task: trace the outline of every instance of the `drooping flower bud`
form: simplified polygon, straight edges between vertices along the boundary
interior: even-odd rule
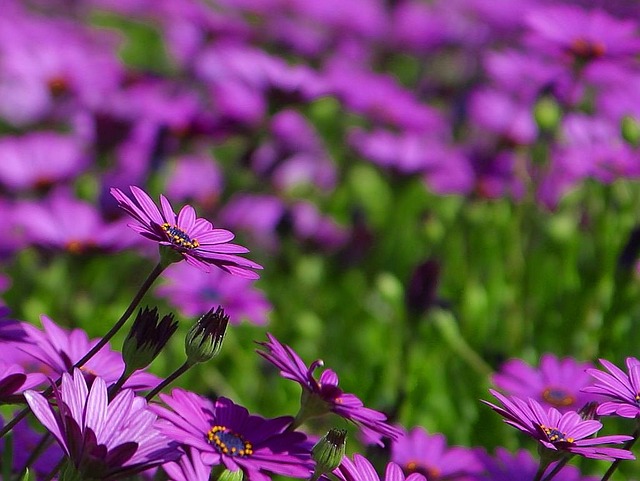
[[[315,463],[314,473],[311,479],[317,479],[324,474],[331,472],[339,466],[345,454],[346,446],[346,430],[340,429],[330,429],[327,434],[320,439],[314,446],[311,451],[312,457]]]
[[[229,319],[222,307],[218,307],[214,312],[213,308],[198,320],[188,333],[185,340],[185,349],[189,363],[194,364],[207,361],[214,357],[220,350],[226,331]]]
[[[128,372],[132,372],[147,367],[158,355],[171,337],[177,329],[178,325],[172,314],[165,315],[160,322],[157,308],[152,309],[147,308],[139,311],[130,331],[123,344],[122,355]]]

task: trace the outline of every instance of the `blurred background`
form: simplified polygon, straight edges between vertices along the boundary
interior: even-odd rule
[[[249,282],[218,271],[208,276],[182,263],[171,267],[143,303],[177,313],[184,333],[192,320],[220,303],[231,316],[232,325],[218,361],[194,369],[177,383],[199,393],[225,395],[266,416],[296,413],[300,387],[282,379],[253,352],[268,331],[296,349],[308,364],[319,357],[340,376],[340,386],[408,428],[417,425],[446,434],[449,443],[470,446],[532,447],[478,400],[488,398],[489,375],[513,356],[535,365],[544,352],[591,362],[603,357],[619,365],[638,352],[638,275],[640,175],[640,5],[630,1],[488,0],[21,0],[2,0],[0,22],[0,239],[2,299],[16,317],[38,325],[41,313],[68,327],[83,327],[93,338],[104,334],[123,311],[158,257],[156,246],[129,229],[108,188],[139,185],[155,196],[166,194],[176,209],[188,202],[216,226],[232,230],[264,269],[258,282]],[[178,339],[150,370],[166,375],[184,361],[182,343]],[[313,427],[319,433],[332,426],[352,428],[336,418]]]

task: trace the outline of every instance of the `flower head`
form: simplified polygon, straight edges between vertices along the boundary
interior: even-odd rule
[[[213,265],[233,274],[249,278],[259,277],[252,269],[261,269],[261,265],[237,255],[248,252],[246,248],[229,242],[234,238],[234,234],[228,230],[214,228],[210,222],[201,218],[197,218],[194,208],[188,205],[184,206],[177,216],[169,202],[164,196],[160,196],[162,211],[158,208],[148,194],[138,187],[132,185],[130,188],[135,200],[131,199],[119,189],[112,188],[111,193],[121,208],[138,222],[129,226],[143,236],[171,249],[191,264],[206,271]]]
[[[533,367],[519,359],[513,359],[506,362],[497,374],[493,375],[492,380],[497,387],[508,394],[524,398],[533,398],[545,407],[554,407],[562,412],[579,409],[589,402],[596,399],[595,395],[584,393],[582,389],[592,384],[592,380],[585,370],[594,366],[589,363],[581,363],[571,358],[558,359],[554,354],[545,354],[541,357],[539,369]]]
[[[547,449],[561,453],[573,453],[589,458],[609,460],[622,459],[635,459],[634,454],[624,449],[604,447],[599,446],[608,443],[622,443],[631,439],[631,436],[619,435],[592,437],[603,425],[597,420],[583,420],[579,414],[573,411],[567,412],[563,414],[553,407],[545,409],[536,401],[530,398],[526,401],[516,397],[508,398],[495,391],[489,390],[505,407],[499,407],[486,401],[482,401],[503,417],[505,422],[524,432],[535,439]]]
[[[370,462],[364,457],[358,454],[353,454],[353,461],[344,456],[342,463],[334,472],[340,480],[349,481],[380,481],[381,479]],[[422,474],[416,473],[409,474],[406,479],[401,467],[392,462],[387,465],[385,472],[384,481],[426,481],[426,479]]]
[[[123,344],[122,355],[128,370],[132,372],[136,370],[146,368],[158,355],[175,332],[179,324],[174,319],[172,314],[165,315],[160,322],[157,308],[151,309],[146,308],[139,311],[128,335]]]
[[[197,321],[188,333],[185,339],[185,349],[187,356],[189,362],[194,364],[208,361],[216,355],[217,355],[221,348],[229,321],[229,316],[225,315],[224,309],[219,307],[215,310],[211,309]]]
[[[592,386],[585,387],[584,391],[605,396],[614,400],[604,402],[599,405],[597,411],[597,415],[606,415],[615,414],[622,417],[631,418],[639,417],[640,411],[640,361],[632,357],[627,357],[626,363],[628,374],[626,374],[616,366],[607,360],[600,359],[601,364],[610,372],[608,374],[597,369],[588,369],[587,373],[597,380]]]
[[[172,442],[155,428],[157,416],[149,411],[145,399],[135,396],[132,390],[126,389],[120,392],[109,403],[106,383],[100,377],[96,378],[89,389],[83,374],[76,368],[72,375],[64,372],[60,389],[55,389],[56,410],[42,394],[26,390],[25,397],[35,416],[52,434],[65,452],[73,466],[87,479],[119,479],[178,458],[181,454],[176,443]]]
[[[308,367],[295,351],[289,347],[282,344],[271,334],[267,334],[269,341],[258,343],[267,351],[257,350],[258,354],[279,368],[282,376],[297,382],[303,387],[302,398],[303,405],[300,410],[308,409],[313,404],[313,410],[306,416],[320,415],[330,411],[357,424],[367,440],[382,445],[382,437],[386,436],[395,439],[400,435],[400,430],[386,423],[386,416],[382,413],[364,406],[361,400],[353,394],[343,392],[338,386],[338,375],[333,371],[326,368],[317,381],[313,375],[314,369],[323,366],[322,360],[316,360]],[[317,401],[321,401],[319,407]]]
[[[457,479],[462,476],[477,474],[482,470],[475,455],[470,449],[462,447],[447,447],[445,436],[441,434],[429,434],[423,427],[416,427],[409,432],[404,433],[402,437],[392,443],[392,453],[391,460],[401,466],[405,472],[410,473],[414,472],[423,474],[430,481],[441,479]]]
[[[171,409],[152,404],[151,409],[166,421],[159,425],[162,432],[177,442],[190,446],[199,453],[202,461],[207,465],[222,465],[232,471],[242,470],[249,481],[266,480],[265,474],[271,473],[294,477],[307,477],[311,474],[310,449],[304,434],[299,432],[285,430],[293,419],[287,416],[271,419],[266,419],[256,415],[250,415],[244,407],[237,405],[227,398],[219,398],[213,401],[182,389],[174,389],[171,395],[160,395],[161,400]]]

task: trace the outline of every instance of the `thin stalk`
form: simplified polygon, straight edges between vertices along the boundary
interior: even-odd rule
[[[52,481],[64,464],[66,460],[66,456],[63,456],[55,467],[51,470],[47,476],[46,475],[45,481]]]
[[[30,466],[32,466],[46,448],[52,439],[51,433],[47,431],[42,437],[38,444],[30,455],[26,462],[24,467],[16,478],[17,481],[22,480]]]
[[[541,457],[539,465],[533,481],[541,481],[545,471],[549,465],[551,463],[543,457]]]
[[[550,481],[554,476],[558,474],[561,469],[566,465],[571,458],[571,456],[566,456],[556,464],[556,465],[553,469],[543,480],[544,481]]]
[[[146,401],[150,401],[154,397],[165,387],[174,381],[194,365],[186,361],[175,371],[165,379],[161,382],[150,392],[145,396]]]
[[[87,354],[80,360],[74,364],[73,368],[78,368],[82,366],[87,362],[108,343],[111,338],[120,330],[129,318],[153,283],[163,271],[165,267],[158,263],[156,266],[146,279],[133,299],[127,309],[120,318],[113,326]]]
[[[108,396],[109,403],[114,397],[118,393],[125,383],[131,376],[135,371],[129,372],[125,367],[125,370],[116,383],[115,383],[109,387]]]
[[[601,481],[608,481],[618,467],[622,459],[616,459],[609,468],[601,479]],[[623,449],[630,450],[638,439],[640,435],[640,426],[638,426],[633,433],[633,438],[624,444]]]

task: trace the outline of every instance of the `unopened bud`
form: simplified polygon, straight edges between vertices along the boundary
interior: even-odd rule
[[[150,310],[146,308],[139,311],[130,331],[123,344],[122,355],[128,371],[131,372],[147,367],[158,355],[164,347],[170,338],[177,331],[178,323],[174,319],[172,314],[165,315],[160,322],[157,308]]]
[[[222,307],[218,307],[217,310],[212,309],[199,319],[187,334],[185,341],[185,346],[188,362],[192,364],[201,363],[209,360],[215,356],[219,351],[222,345],[229,319]]]
[[[578,413],[583,420],[597,420],[600,418],[597,414],[598,402],[592,401],[585,404],[578,412]]]
[[[621,122],[621,134],[624,140],[631,145],[637,147],[640,143],[640,123],[633,117],[628,115],[624,116]]]
[[[241,468],[234,471],[226,469],[216,478],[219,481],[242,481],[244,474]]]
[[[544,96],[538,100],[538,101],[534,107],[534,118],[540,129],[547,131],[552,131],[556,129],[562,117],[562,110],[556,101],[552,98],[548,96]]]
[[[346,446],[346,430],[340,429],[330,429],[327,434],[318,441],[311,450],[312,457],[315,462],[315,467],[312,479],[317,479],[324,474],[331,472],[340,465],[345,454]]]

